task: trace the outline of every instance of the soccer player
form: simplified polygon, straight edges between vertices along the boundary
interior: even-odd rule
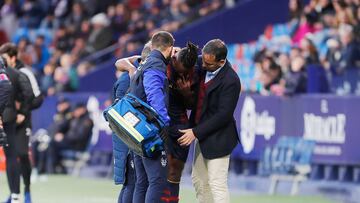
[[[182,173],[189,151],[189,146],[180,146],[177,141],[182,135],[178,130],[186,129],[190,127],[187,115],[187,109],[191,109],[193,105],[194,91],[194,87],[196,75],[194,67],[198,58],[197,53],[197,46],[189,42],[188,42],[187,46],[178,51],[172,58],[171,63],[168,67],[167,75],[169,82],[169,106],[168,110],[170,118],[170,124],[166,146],[168,162],[168,173],[167,177],[169,194],[167,201],[170,202],[179,202],[179,185]]]

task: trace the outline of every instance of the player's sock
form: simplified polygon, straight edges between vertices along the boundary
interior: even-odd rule
[[[31,196],[30,192],[25,192],[24,195],[24,203],[32,203]]]
[[[169,202],[174,203],[179,201],[179,183],[169,182],[168,180],[168,188],[170,192],[169,198]]]

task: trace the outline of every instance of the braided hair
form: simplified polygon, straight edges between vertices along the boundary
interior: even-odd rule
[[[197,46],[191,42],[187,42],[187,43],[186,47],[182,48],[179,52],[177,58],[177,59],[186,69],[190,69],[196,64],[198,56],[198,46]]]

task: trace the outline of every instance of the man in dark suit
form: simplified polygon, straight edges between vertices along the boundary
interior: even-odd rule
[[[198,201],[206,203],[215,202],[228,203],[230,200],[227,183],[230,155],[232,151],[238,143],[238,136],[235,122],[233,115],[240,93],[241,87],[239,78],[229,62],[226,60],[227,54],[227,49],[225,43],[217,38],[208,42],[204,47],[202,51],[202,56],[199,60],[199,65],[201,69],[199,73],[200,75],[199,87],[197,91],[197,102],[192,112],[191,118],[195,125],[192,129],[181,130],[183,136],[178,139],[179,145],[188,146],[195,140],[195,153],[193,165],[192,178]]]

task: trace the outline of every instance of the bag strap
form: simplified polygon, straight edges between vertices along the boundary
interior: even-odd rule
[[[161,129],[160,119],[157,114],[153,111],[149,109],[138,101],[138,100],[131,95],[126,95],[130,98],[131,102],[130,102],[132,106],[144,115],[148,121],[155,124],[158,129]]]

